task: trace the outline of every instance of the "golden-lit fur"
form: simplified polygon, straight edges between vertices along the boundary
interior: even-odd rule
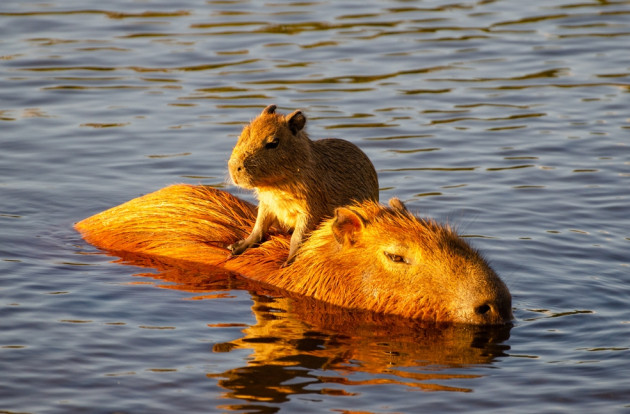
[[[304,129],[307,119],[299,109],[286,116],[275,112],[276,106],[270,105],[243,130],[228,162],[230,176],[234,183],[244,188],[255,189],[259,201],[258,216],[251,232],[246,239],[237,241],[229,248],[236,256],[261,241],[274,221],[286,229],[293,229],[287,264],[292,262],[302,242],[317,226],[322,220],[333,215],[335,208],[357,201],[370,200],[378,201],[379,188],[377,174],[370,160],[356,145],[341,139],[310,140]]]
[[[302,245],[291,266],[281,268],[289,248],[289,234],[272,228],[270,239],[255,249],[250,249],[238,256],[230,256],[227,246],[244,237],[256,220],[256,207],[227,193],[206,186],[174,185],[130,201],[81,221],[75,225],[87,241],[102,249],[158,256],[222,268],[285,290],[340,306],[436,322],[459,322],[477,324],[502,324],[511,321],[511,297],[508,289],[480,255],[450,229],[433,221],[420,219],[409,213],[396,198],[386,207],[370,200],[337,209],[334,217],[323,222]]]

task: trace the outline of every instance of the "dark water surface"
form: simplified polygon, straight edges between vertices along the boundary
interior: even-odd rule
[[[342,1],[336,2],[176,1],[19,1],[0,2],[0,412],[57,413],[170,413],[174,412],[315,413],[519,412],[614,413],[630,410],[630,1]],[[252,201],[252,195],[225,184],[227,159],[241,127],[271,102],[287,112],[299,107],[308,114],[311,138],[334,136],[354,141],[368,153],[378,170],[383,201],[396,195],[421,214],[454,223],[487,256],[513,293],[516,322],[512,329],[434,328],[413,326],[340,311],[309,312],[308,301],[288,299],[231,277],[106,255],[86,244],[72,228],[73,222],[177,181],[221,186]],[[317,316],[332,313],[325,323]]]

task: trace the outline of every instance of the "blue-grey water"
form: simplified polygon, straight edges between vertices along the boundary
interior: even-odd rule
[[[630,1],[489,1],[348,1],[264,2],[242,0],[10,1],[0,2],[0,413],[171,413],[175,412],[304,413],[417,413],[422,412],[611,413],[630,412]],[[341,137],[356,143],[370,156],[379,173],[382,201],[397,196],[420,214],[453,223],[489,260],[513,293],[515,326],[502,330],[463,328],[437,330],[352,321],[342,312],[334,323],[322,323],[303,310],[307,305],[226,276],[109,256],[84,242],[71,226],[77,221],[138,196],[178,182],[218,186],[253,201],[252,194],[226,184],[226,161],[242,126],[272,102],[285,113],[301,107],[309,117],[308,130],[312,138]]]

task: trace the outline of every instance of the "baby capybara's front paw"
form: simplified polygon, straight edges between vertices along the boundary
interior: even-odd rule
[[[235,256],[239,255],[249,248],[250,246],[251,248],[250,243],[248,243],[247,239],[246,239],[235,242],[235,243],[228,246],[227,249],[230,250],[231,254]]]

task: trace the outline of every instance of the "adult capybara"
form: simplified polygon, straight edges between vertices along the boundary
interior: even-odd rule
[[[256,207],[225,192],[204,186],[174,185],[128,202],[81,221],[75,225],[89,243],[110,251],[123,251],[162,256],[226,269],[258,281],[340,306],[437,322],[457,322],[475,324],[505,324],[512,319],[511,296],[506,286],[477,251],[448,227],[413,215],[396,198],[387,207],[370,200],[339,208],[333,217],[324,221],[304,242],[291,266],[281,268],[289,247],[289,234],[279,231],[258,248],[248,250],[238,256],[230,256],[227,246],[244,237],[256,219]]]
[[[276,112],[276,105],[269,105],[248,125],[244,128],[234,148],[228,164],[230,175],[235,184],[244,188],[256,190],[259,203],[256,221],[248,237],[229,246],[233,254],[238,255],[261,241],[275,221],[288,230],[293,229],[288,257],[284,265],[291,264],[303,240],[325,217],[332,217],[335,208],[357,201],[370,200],[378,201],[379,192],[377,174],[370,160],[356,145],[341,139],[310,140],[304,129],[307,118],[299,109],[285,116]]]

